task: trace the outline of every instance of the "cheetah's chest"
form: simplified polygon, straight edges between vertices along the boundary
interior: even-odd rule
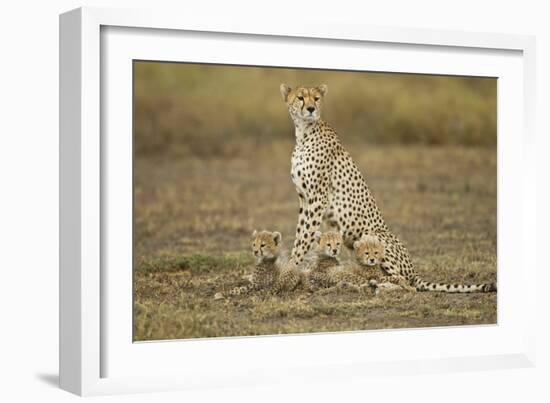
[[[291,178],[295,186],[298,193],[304,197],[307,193],[307,186],[306,181],[310,174],[310,170],[307,161],[308,151],[306,146],[300,145],[296,145],[292,154],[291,163]]]

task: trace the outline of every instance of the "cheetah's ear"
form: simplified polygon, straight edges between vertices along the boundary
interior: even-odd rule
[[[362,241],[358,240],[354,242],[353,245],[354,250],[356,250],[360,247],[361,243],[361,242]]]
[[[314,236],[315,241],[318,243],[319,243],[322,233],[319,231],[315,231]]]
[[[273,235],[273,239],[276,245],[278,245],[282,239],[282,236],[280,232],[275,231],[272,235]]]
[[[282,83],[280,86],[280,90],[283,100],[286,102],[288,98],[288,96],[292,89],[286,84]]]
[[[322,84],[317,87],[322,96],[325,96],[328,92],[328,86],[326,84]]]
[[[252,237],[256,237],[258,233],[257,229],[256,231],[255,229],[252,234]]]

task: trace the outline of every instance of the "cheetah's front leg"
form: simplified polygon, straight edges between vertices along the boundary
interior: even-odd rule
[[[319,228],[328,203],[328,200],[326,196],[318,196],[306,201],[305,197],[300,197],[301,203],[294,244],[291,255],[291,264],[298,265],[302,262],[305,255],[310,249],[314,241],[314,234]]]
[[[291,255],[291,263],[298,265],[302,260],[296,257],[301,253],[297,251],[299,250],[302,244],[302,238],[303,228],[305,224],[308,213],[308,207],[306,201],[305,196],[299,193],[299,205],[300,203],[297,226],[296,224],[295,238]],[[301,257],[303,260],[303,255]]]
[[[391,285],[395,285],[395,287],[393,288],[401,289],[412,292],[416,292],[417,291],[415,287],[411,286],[405,277],[401,275],[393,275],[389,276],[386,276],[381,282],[383,285],[384,283],[390,285],[386,288],[392,289]]]

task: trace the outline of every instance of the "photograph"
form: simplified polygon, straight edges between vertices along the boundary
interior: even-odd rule
[[[143,341],[298,334],[497,324],[497,78],[368,71],[359,71],[133,60],[133,342]]]

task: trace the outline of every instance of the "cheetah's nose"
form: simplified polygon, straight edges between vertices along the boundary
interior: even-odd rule
[[[337,249],[333,249],[333,254],[337,255],[335,254],[337,254]]]
[[[313,113],[315,111],[315,107],[311,106],[307,107],[307,110],[311,113]]]

